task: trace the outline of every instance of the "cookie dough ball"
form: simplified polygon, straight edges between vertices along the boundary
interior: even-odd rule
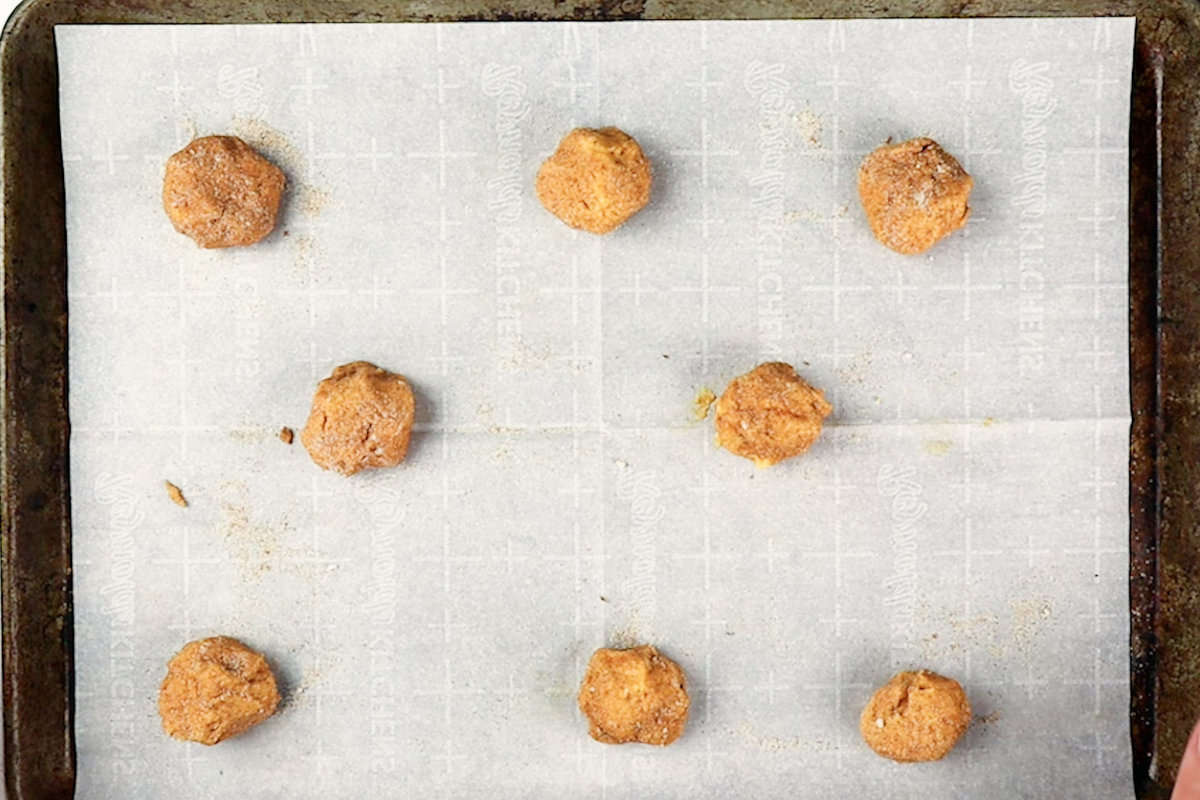
[[[589,734],[597,741],[610,744],[636,742],[664,746],[674,742],[682,733],[687,721],[690,704],[684,672],[676,663],[662,655],[652,646],[644,645],[627,650],[599,649],[593,654],[578,695],[579,708],[589,721]]]
[[[797,375],[793,367],[785,363],[767,362],[732,380],[716,404],[716,426],[718,444],[734,454],[753,460],[758,467],[770,466],[788,458],[802,454],[815,442],[821,433],[823,421],[833,410],[821,390],[814,388]]]
[[[167,675],[160,688],[158,708],[164,730],[172,737],[212,745],[243,732],[272,715],[280,700],[274,676],[265,658],[232,637],[218,636],[190,642],[169,661]]]
[[[948,754],[967,729],[971,718],[971,710],[963,689],[957,681],[926,670],[901,672],[875,692],[860,716],[860,731],[867,744],[879,755],[901,762],[936,761]]]
[[[929,138],[916,138],[901,143],[882,146],[867,156],[859,167],[858,186],[863,208],[876,238],[886,246],[902,254],[916,254],[926,251],[937,241],[962,227],[969,216],[968,198],[974,183],[956,159]]]
[[[543,163],[536,180],[536,192],[543,206],[570,227],[602,235],[616,229],[648,203],[652,181],[650,164],[635,139],[617,128],[608,127],[600,129],[575,128],[562,140],[556,152]]]
[[[232,136],[209,136],[196,139],[167,160],[163,191],[164,208],[176,230],[189,236],[203,248],[219,248],[254,244],[263,239],[274,229],[285,185],[285,177],[282,171],[240,139]]]
[[[310,415],[301,434],[302,443],[315,463],[324,469],[331,469],[344,475],[351,475],[364,469],[394,466],[405,460],[415,416],[414,392],[404,377],[387,371],[367,362],[359,361],[337,367],[329,377],[320,382],[314,395]]]

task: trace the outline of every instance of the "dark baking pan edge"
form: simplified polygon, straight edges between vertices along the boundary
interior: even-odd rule
[[[974,3],[952,0],[594,0],[569,4],[545,0],[425,0],[421,2],[289,0],[26,0],[11,17],[1,38],[4,304],[0,396],[0,590],[2,599],[5,786],[11,799],[72,797],[74,790],[73,692],[65,220],[53,27],[57,24],[142,23],[363,22],[491,20],[1129,15],[1138,17],[1131,127],[1130,290],[1131,394],[1130,485],[1131,728],[1136,795],[1140,798],[1166,798],[1193,721],[1200,715],[1200,588],[1193,579],[1200,564],[1200,498],[1193,495],[1200,471],[1191,454],[1200,450],[1200,361],[1189,353],[1200,331],[1200,138],[1200,7],[1195,0],[995,0]]]

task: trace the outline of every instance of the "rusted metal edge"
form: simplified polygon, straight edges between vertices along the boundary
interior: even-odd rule
[[[36,20],[34,2],[16,11],[0,41],[0,76],[3,80],[3,239],[4,273],[2,411],[2,456],[0,462],[0,566],[2,572],[4,737],[6,788],[11,799],[71,797],[74,787],[71,580],[66,338],[66,256],[61,153],[58,119],[51,94],[57,80],[54,54]]]
[[[1135,795],[1147,798],[1154,787],[1151,777],[1156,732],[1155,701],[1156,693],[1157,635],[1154,623],[1157,613],[1157,536],[1159,511],[1158,448],[1161,414],[1159,325],[1159,287],[1162,267],[1161,208],[1161,148],[1163,56],[1155,45],[1139,45],[1135,51],[1129,143],[1130,163],[1130,306],[1129,310],[1131,421],[1129,471],[1130,529],[1129,593],[1130,597],[1130,725]]]

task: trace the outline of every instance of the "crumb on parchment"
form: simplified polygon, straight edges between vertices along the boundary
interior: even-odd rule
[[[279,439],[286,444],[291,445],[294,439],[294,431],[289,427],[283,426],[279,433]]]
[[[165,486],[169,499],[180,507],[187,508],[189,504],[179,487],[169,481],[164,481]]]

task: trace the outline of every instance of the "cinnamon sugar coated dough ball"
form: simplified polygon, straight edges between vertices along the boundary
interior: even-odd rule
[[[870,225],[877,239],[891,249],[903,254],[916,254],[926,251],[939,240],[962,227],[969,216],[968,198],[974,183],[956,159],[929,138],[916,138],[901,143],[882,146],[868,155],[861,164],[858,175],[859,194]]]
[[[338,366],[329,377],[320,382],[314,395],[310,415],[301,434],[302,443],[315,463],[324,469],[330,469],[345,475],[351,475],[365,469],[395,466],[405,460],[415,416],[415,401],[413,391],[405,378],[363,361]]]
[[[232,136],[209,136],[196,139],[167,160],[163,191],[164,208],[176,230],[189,236],[204,248],[219,248],[254,244],[269,235],[275,226],[286,181],[282,171],[240,139]]]
[[[650,164],[636,140],[614,126],[600,129],[577,128],[564,137],[555,153],[543,163],[536,178],[536,192],[544,207],[569,226],[598,234],[607,233],[619,227],[648,203],[652,181]]]
[[[160,688],[158,708],[164,730],[172,737],[212,745],[241,733],[271,716],[275,711],[280,699],[273,673],[264,657],[232,637],[218,636],[190,642],[168,662],[168,672]]]
[[[860,731],[867,744],[879,755],[901,762],[936,761],[948,754],[968,728],[971,717],[971,709],[963,689],[957,681],[926,670],[900,672],[874,694],[860,716]]]
[[[690,705],[684,672],[676,663],[662,655],[652,646],[645,645],[629,649],[599,649],[592,656],[578,695],[579,708],[589,721],[589,732],[592,738],[602,743],[619,744],[634,742],[663,746],[673,743],[682,733],[686,724]]]
[[[822,391],[811,386],[798,375],[792,366],[778,362],[767,362],[732,380],[716,404],[716,427],[718,444],[733,453],[753,461],[760,467],[769,466],[807,451],[820,435],[824,419],[832,412],[832,405],[826,400]]]

